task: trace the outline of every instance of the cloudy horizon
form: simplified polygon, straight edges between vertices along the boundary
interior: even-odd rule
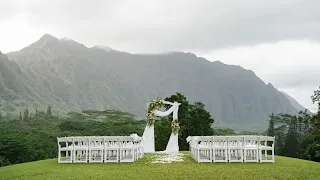
[[[320,13],[317,9],[320,4],[318,0],[273,0],[267,1],[257,0],[229,1],[218,0],[214,1],[205,0],[187,1],[178,0],[173,2],[165,0],[140,0],[134,1],[122,0],[92,1],[32,0],[28,1],[18,0],[0,1],[0,51],[6,53],[19,50],[31,44],[47,33],[59,38],[68,37],[89,47],[96,45],[103,45],[115,49],[132,53],[158,53],[174,51],[192,52],[211,61],[219,60],[227,64],[235,64],[254,71],[265,83],[271,83],[278,89],[285,92],[294,98],[302,105],[315,112],[316,106],[312,102],[310,97],[320,84],[316,77],[320,77],[320,33]]]

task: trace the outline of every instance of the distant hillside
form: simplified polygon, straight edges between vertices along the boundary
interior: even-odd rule
[[[6,94],[1,94],[3,106],[2,111],[18,112],[24,105],[43,109],[48,105],[52,105],[54,111],[61,113],[71,110],[79,111],[85,109],[115,109],[129,112],[144,118],[146,103],[157,96],[163,98],[180,91],[191,101],[201,101],[206,105],[206,109],[211,113],[215,120],[215,125],[247,130],[258,129],[262,130],[266,128],[268,116],[272,113],[285,113],[294,114],[299,111],[292,106],[287,97],[274,88],[271,84],[267,85],[251,71],[238,66],[224,64],[218,61],[212,62],[191,53],[174,52],[163,54],[131,54],[117,51],[107,47],[99,46],[89,48],[75,41],[66,39],[58,39],[50,35],[43,35],[38,41],[19,51],[7,54],[11,62],[3,54],[1,59],[12,66],[0,67],[5,71],[16,71],[12,77],[2,76],[1,80],[7,82],[1,84],[2,89],[6,89]],[[14,97],[20,100],[13,104],[8,100],[7,96]],[[8,82],[7,78],[16,80]]]
[[[301,105],[293,98],[289,95],[284,92],[278,91],[280,92],[286,96],[290,102],[293,107],[299,111],[303,111],[307,109]]]

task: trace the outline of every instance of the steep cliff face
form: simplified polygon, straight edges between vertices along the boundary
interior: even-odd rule
[[[191,101],[200,101],[204,103],[216,121],[216,124],[238,127],[240,125],[246,129],[259,128],[265,129],[268,117],[272,113],[288,113],[293,114],[298,112],[291,104],[287,97],[275,89],[271,84],[267,85],[250,70],[246,70],[239,66],[227,65],[218,61],[211,62],[190,53],[175,52],[164,54],[145,55],[141,54],[131,54],[103,48],[88,48],[81,44],[71,40],[61,40],[49,35],[45,35],[40,40],[17,52],[8,53],[9,58],[20,73],[19,77],[23,77],[24,82],[14,81],[18,84],[14,87],[8,85],[12,91],[21,91],[25,88],[33,89],[31,97],[36,100],[27,103],[34,104],[40,107],[49,104],[54,105],[53,109],[61,112],[69,110],[96,109],[117,109],[130,112],[144,118],[146,103],[150,100],[158,96],[163,98],[180,91]]]

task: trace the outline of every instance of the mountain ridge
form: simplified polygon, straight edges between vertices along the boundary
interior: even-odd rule
[[[26,77],[33,81],[33,86],[38,88],[36,94],[48,104],[54,105],[57,110],[108,109],[115,109],[129,112],[135,114],[140,118],[144,118],[146,103],[157,96],[163,98],[180,91],[191,101],[201,101],[206,105],[206,109],[211,113],[217,125],[237,127],[241,125],[248,129],[252,127],[261,128],[266,125],[268,117],[271,113],[285,113],[294,114],[298,112],[291,104],[288,98],[271,85],[265,83],[252,71],[236,65],[227,65],[219,61],[209,61],[192,53],[174,52],[159,54],[133,54],[117,51],[98,51],[93,48],[89,48],[80,43],[63,41],[46,35],[37,41],[19,51],[7,54],[9,59],[17,63]]]

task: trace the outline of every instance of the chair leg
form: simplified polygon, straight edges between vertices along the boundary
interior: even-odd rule
[[[228,155],[227,149],[224,150],[225,157],[226,159],[225,158],[227,164],[229,160]]]
[[[212,155],[213,163],[215,163],[215,149],[212,149]]]
[[[240,151],[241,163],[243,163],[243,150],[241,149]]]
[[[246,148],[243,152],[245,153],[243,153],[244,155],[244,160],[242,161],[247,162],[247,152]]]
[[[88,160],[88,150],[84,151],[86,152],[85,161],[86,164]]]
[[[197,150],[197,161],[199,164],[200,156],[200,150]]]
[[[259,150],[259,158],[261,164],[262,162],[262,150]]]
[[[119,161],[119,150],[116,150],[116,160],[118,164]]]
[[[60,163],[61,155],[61,151],[59,149],[58,154],[58,163]]]
[[[274,153],[274,149],[272,149],[272,160],[273,164],[275,160]]]

